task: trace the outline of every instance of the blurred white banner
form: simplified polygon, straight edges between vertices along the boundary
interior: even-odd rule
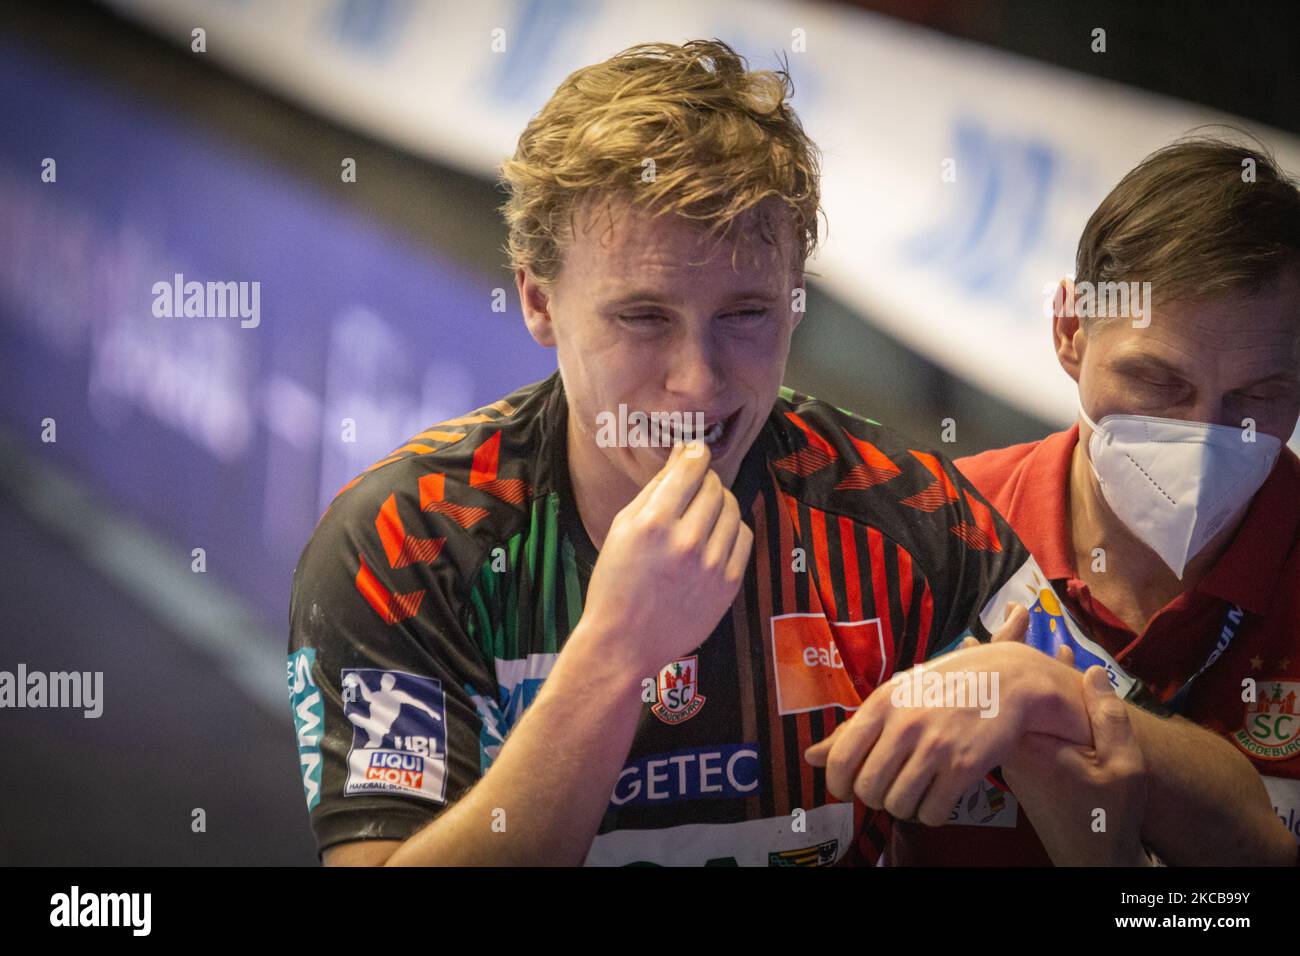
[[[1075,245],[1087,217],[1115,182],[1146,154],[1201,124],[1231,122],[1259,134],[1290,172],[1300,171],[1300,139],[1231,116],[1080,75],[833,4],[738,1],[622,3],[611,0],[479,0],[475,3],[404,0],[105,0],[189,49],[196,27],[206,31],[206,55],[317,112],[436,160],[491,178],[524,126],[566,74],[639,42],[721,37],[748,57],[752,67],[772,67],[784,51],[796,86],[795,106],[824,155],[823,189],[830,234],[813,268],[829,290],[920,352],[1026,411],[1063,426],[1075,418],[1075,388],[1055,362],[1046,303],[1055,280],[1072,271]],[[1092,35],[1061,36],[1061,44],[1092,46]]]

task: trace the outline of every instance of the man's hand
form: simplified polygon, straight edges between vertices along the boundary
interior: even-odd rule
[[[613,635],[618,645],[610,649],[639,673],[656,673],[664,665],[703,644],[734,599],[741,583],[753,543],[753,531],[743,522],[736,498],[709,466],[712,454],[703,442],[675,446],[665,466],[614,519],[603,544],[588,587],[582,623],[594,622],[600,635]]]
[[[827,789],[842,801],[855,795],[871,808],[882,808],[898,819],[914,818],[930,826],[944,825],[961,794],[1007,757],[1030,726],[1050,730],[1079,743],[1092,742],[1082,712],[1076,715],[1059,700],[1079,679],[1056,661],[1021,642],[1028,620],[1028,612],[1017,604],[991,644],[963,648],[921,666],[932,681],[935,675],[955,682],[996,687],[994,716],[969,696],[964,706],[924,706],[924,702],[910,700],[900,707],[894,694],[912,674],[906,671],[875,690],[851,718],[804,754],[813,766],[825,766]]]
[[[1084,674],[1083,697],[1092,728],[1094,747],[1082,747],[1048,735],[1029,732],[1003,763],[1003,774],[1056,865],[1148,865],[1149,860],[1139,837],[1147,802],[1145,762],[1129,719],[1128,708],[1114,693],[1104,668],[1094,666]]]

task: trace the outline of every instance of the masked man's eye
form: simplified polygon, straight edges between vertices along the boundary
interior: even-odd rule
[[[1179,387],[1181,383],[1172,380],[1142,379],[1141,381],[1148,387],[1156,389],[1171,389]]]

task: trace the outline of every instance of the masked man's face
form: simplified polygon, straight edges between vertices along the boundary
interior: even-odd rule
[[[1257,432],[1289,440],[1300,416],[1300,269],[1283,274],[1274,287],[1253,296],[1231,295],[1215,299],[1158,305],[1151,310],[1149,327],[1137,327],[1127,318],[1110,319],[1097,323],[1089,334],[1075,333],[1079,359],[1073,368],[1063,355],[1062,363],[1079,384],[1081,402],[1094,422],[1109,414],[1142,415],[1243,428],[1247,419],[1253,420]],[[1080,440],[1086,444],[1090,432],[1084,422]]]

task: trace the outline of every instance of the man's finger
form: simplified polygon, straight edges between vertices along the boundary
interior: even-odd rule
[[[884,809],[896,819],[909,820],[915,817],[935,779],[935,769],[919,759],[911,759],[904,765],[883,797]]]
[[[992,642],[1015,641],[1024,641],[1029,619],[1028,610],[1018,603],[1011,602],[1008,606],[1006,617],[1002,626],[992,637]]]
[[[934,827],[946,825],[949,821],[953,810],[964,793],[970,789],[970,781],[966,781],[953,774],[942,775],[934,781],[916,810],[916,817],[924,825]]]
[[[735,499],[727,490],[716,473],[711,469],[706,472],[700,486],[682,514],[681,521],[682,528],[695,534],[705,543],[705,552],[709,550],[710,540],[722,514],[728,505],[728,498]],[[720,560],[730,553],[731,539],[728,539]],[[716,550],[721,550],[720,544]]]
[[[854,715],[843,724],[836,728],[835,738],[825,759],[827,788],[842,799],[848,799],[852,793],[854,782],[868,752],[875,744],[882,731],[887,715],[882,707],[870,707],[867,700]]]
[[[704,442],[692,441],[678,455],[668,467],[668,473],[647,499],[646,507],[661,511],[671,520],[681,516],[695,496],[708,472],[712,453]],[[698,449],[691,448],[698,444]]]
[[[634,508],[648,500],[655,490],[669,474],[674,463],[681,453],[682,446],[678,444],[673,446],[668,457],[663,466],[640,490],[630,503],[628,508]]]
[[[1094,665],[1084,674],[1084,701],[1092,727],[1094,746],[1099,761],[1104,761],[1125,748],[1136,745],[1126,705],[1115,693],[1104,668]]]
[[[705,554],[705,566],[711,568],[719,565],[726,566],[734,550],[734,546],[740,527],[743,523],[738,505],[733,494],[723,486],[719,479],[718,484],[719,489],[717,510],[712,519],[712,523],[702,529],[706,537]],[[688,518],[697,506],[702,495],[715,478],[709,478],[687,512]],[[716,476],[715,472],[710,474]]]
[[[736,578],[743,574],[747,566],[753,543],[754,537],[752,529],[742,520],[733,539],[732,550],[726,566],[726,575],[730,578]]]
[[[865,734],[843,745],[850,771],[846,789],[850,789],[868,806],[883,810],[885,796],[894,783],[899,772],[914,751],[915,735],[907,734],[910,739],[906,739],[898,721],[887,723],[881,718],[869,737]],[[828,771],[828,788],[831,775]],[[855,788],[855,782],[863,785]]]
[[[1067,644],[1062,644],[1058,649],[1056,655],[1056,659],[1061,662],[1072,668],[1075,666],[1075,656],[1072,647]]]
[[[810,765],[817,767],[824,767],[827,762],[827,758],[837,734],[846,724],[841,724],[833,730],[831,734],[806,749],[804,753],[804,757]]]

